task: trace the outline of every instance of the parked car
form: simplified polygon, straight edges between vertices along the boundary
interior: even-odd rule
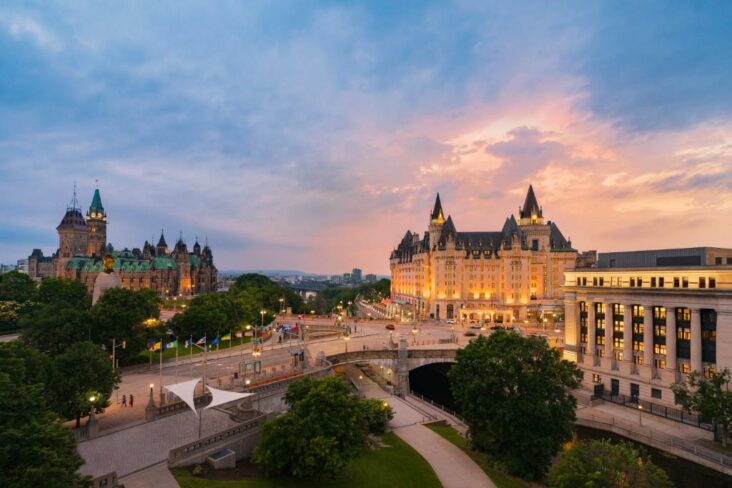
[[[470,329],[480,330],[481,328],[481,326],[479,325],[472,325],[468,327],[472,328]]]
[[[469,331],[465,331],[463,335],[467,337],[475,337],[477,334],[475,332]]]
[[[500,330],[504,328],[501,326],[496,325],[489,328],[492,330]]]
[[[395,330],[395,325],[393,324],[387,324],[385,327],[385,329],[390,330]]]
[[[454,324],[456,323],[455,319],[447,319],[446,323],[449,324]]]

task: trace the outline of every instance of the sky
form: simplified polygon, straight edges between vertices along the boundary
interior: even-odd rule
[[[387,275],[389,253],[408,230],[424,233],[437,191],[459,231],[500,229],[506,217],[517,212],[531,183],[547,219],[555,222],[578,250],[612,251],[706,245],[732,247],[732,2],[654,1],[571,2],[417,1],[111,1],[7,1],[0,3],[0,263],[13,263],[38,247],[51,254],[58,246],[56,228],[77,185],[81,208],[88,208],[97,183],[109,218],[108,239],[116,247],[139,247],[165,230],[169,245],[181,234],[190,248],[196,238],[209,240],[218,269],[297,269],[310,272],[339,273],[355,268]]]

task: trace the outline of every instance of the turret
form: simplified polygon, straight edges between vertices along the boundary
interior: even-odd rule
[[[520,216],[519,225],[539,225],[543,224],[543,218],[542,209],[539,205],[535,196],[532,185],[530,185],[523,206],[519,208],[519,214]]]
[[[82,256],[86,253],[88,242],[87,225],[79,207],[76,192],[75,186],[72,200],[67,207],[65,214],[57,228],[59,239],[59,248],[56,263],[56,267],[55,272],[56,276],[61,276],[64,268],[69,259],[75,256]]]
[[[444,213],[442,207],[439,193],[438,192],[433,210],[430,216],[430,222],[428,230],[429,234],[429,240],[432,246],[436,245],[440,238],[445,221]]]
[[[99,189],[97,188],[94,193],[92,201],[86,216],[88,236],[88,240],[86,252],[87,256],[103,256],[106,244],[106,237],[107,217],[103,206],[101,200]]]
[[[156,247],[156,255],[159,256],[164,256],[169,254],[169,250],[166,243],[163,230],[161,230],[161,235]]]

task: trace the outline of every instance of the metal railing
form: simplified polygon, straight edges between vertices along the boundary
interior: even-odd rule
[[[712,422],[697,415],[686,412],[680,409],[669,407],[622,394],[614,395],[608,392],[603,392],[602,395],[592,395],[591,400],[600,399],[616,404],[637,410],[642,409],[643,413],[647,413],[712,432],[715,430]]]
[[[453,410],[441,404],[437,403],[430,399],[418,393],[413,390],[410,390],[410,395],[414,396],[424,402],[429,404],[438,409],[455,418],[465,425],[467,424],[464,418],[460,416],[460,414]]]
[[[597,416],[593,414],[580,414],[575,421],[581,425],[602,430],[607,430],[648,445],[653,445],[657,443],[679,449],[726,468],[732,468],[732,457],[720,452],[687,442],[679,438],[626,421],[617,419],[613,417]]]

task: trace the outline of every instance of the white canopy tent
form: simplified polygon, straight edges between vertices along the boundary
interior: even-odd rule
[[[190,407],[194,414],[198,415],[195,404],[194,398],[195,388],[202,378],[197,378],[188,381],[164,386],[166,389],[172,392]],[[207,386],[212,395],[212,401],[204,408],[206,409],[221,405],[245,398],[254,395],[254,393],[239,393],[221,390]]]

